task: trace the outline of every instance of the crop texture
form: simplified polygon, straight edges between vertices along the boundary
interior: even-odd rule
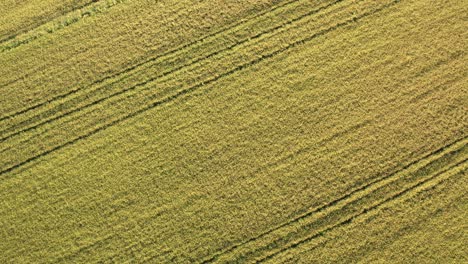
[[[467,73],[468,1],[452,0],[96,0],[3,0],[0,6],[0,263],[468,263],[468,160],[468,90]]]

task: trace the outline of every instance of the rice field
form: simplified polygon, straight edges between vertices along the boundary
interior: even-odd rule
[[[468,184],[468,91],[467,72],[468,1],[448,0],[207,0],[55,0],[27,1],[3,0],[0,4],[0,246],[0,263],[405,263],[468,263]]]

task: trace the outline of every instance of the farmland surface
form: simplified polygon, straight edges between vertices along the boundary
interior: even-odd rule
[[[456,0],[133,0],[1,0],[0,5],[0,263],[436,263],[468,263],[468,60],[468,1]]]

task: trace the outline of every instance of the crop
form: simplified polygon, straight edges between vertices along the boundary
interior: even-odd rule
[[[380,262],[457,263],[467,260],[464,218],[466,209],[467,144],[466,29],[466,4],[461,1],[384,0],[192,1],[121,1],[63,2],[48,0],[58,11],[45,13],[33,23],[0,24],[0,32],[13,37],[0,42],[0,178],[0,262],[101,262],[203,263],[220,262],[323,263]],[[19,17],[21,8],[12,1],[0,6],[0,10]],[[24,5],[34,7],[34,0]]]

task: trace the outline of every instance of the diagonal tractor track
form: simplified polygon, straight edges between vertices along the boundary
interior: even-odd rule
[[[224,35],[233,33],[242,34],[238,32],[246,28],[250,28],[254,25],[261,23],[271,15],[276,15],[280,12],[283,12],[283,9],[298,8],[305,8],[299,4],[307,3],[303,0],[289,0],[291,1],[281,2],[262,12],[256,13],[253,15],[236,23],[231,24],[226,27],[180,46],[163,53],[155,53],[150,55],[150,56],[132,64],[125,68],[113,74],[104,77],[93,82],[89,85],[85,86],[70,87],[69,91],[63,93],[55,96],[44,101],[27,107],[12,113],[10,113],[0,117],[0,122],[7,120],[10,124],[13,118],[20,116],[34,110],[40,109],[43,107],[49,107],[53,102],[63,103],[64,99],[86,90],[94,88],[96,86],[105,85],[109,82],[114,82],[122,79],[129,75],[134,75],[134,73],[139,71],[154,64],[154,62],[168,60],[175,56],[181,52],[185,52],[189,57],[191,53],[201,45],[210,45],[208,43],[219,38],[223,38]],[[2,85],[5,87],[12,83]]]
[[[132,90],[135,86],[145,82],[150,82],[161,78],[203,62],[210,58],[226,52],[248,42],[280,29],[295,22],[341,2],[342,0],[329,1],[323,4],[301,0],[294,1],[285,3],[263,14],[259,14],[250,20],[240,23],[229,29],[205,37],[179,49],[148,59],[113,76],[98,82],[88,87],[82,87],[51,99],[43,103],[28,108],[0,119],[0,127],[6,127],[0,131],[1,136],[0,140],[4,140],[28,130],[36,128],[51,120],[82,109],[107,99]],[[118,83],[125,82],[125,88]]]
[[[0,174],[4,174],[51,153],[89,137],[107,128],[117,124],[155,107],[169,103],[183,96],[187,96],[200,88],[243,70],[331,32],[361,20],[395,4],[400,1],[377,2],[373,1],[358,1],[362,4],[356,5],[352,3],[344,2],[317,11],[313,14],[302,17],[263,35],[215,55],[186,69],[180,70],[162,78],[146,80],[129,88],[115,96],[110,96],[61,116],[47,122],[40,127],[20,133],[1,142],[2,155],[8,157],[1,163],[2,170]]]
[[[327,232],[350,223],[355,219],[387,203],[413,191],[419,187],[430,182],[440,182],[449,177],[463,173],[468,169],[468,138],[464,137],[447,146],[429,154],[394,173],[371,181],[341,197],[278,226],[250,239],[219,251],[202,261],[202,263],[220,262],[224,263],[233,261],[240,262],[261,262],[271,259],[281,253],[322,236]]]

